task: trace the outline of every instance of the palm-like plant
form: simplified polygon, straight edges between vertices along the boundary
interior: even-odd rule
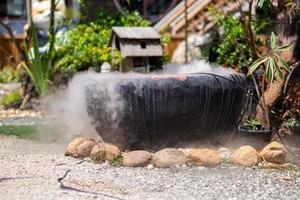
[[[267,51],[251,64],[248,71],[248,75],[252,75],[255,70],[262,66],[264,70],[264,76],[262,77],[266,78],[268,84],[270,85],[274,80],[275,75],[277,74],[280,79],[283,80],[286,74],[290,71],[289,66],[286,60],[280,56],[280,53],[289,49],[292,45],[288,44],[280,46],[277,45],[277,40],[275,35],[272,31],[269,47]],[[262,108],[264,112],[265,118],[265,124],[266,128],[270,129],[269,113],[269,109],[266,105],[265,98],[264,92],[265,94],[265,81],[262,81],[262,85],[261,90],[260,92],[256,83],[256,89],[258,94],[262,94],[262,98],[260,100]],[[285,75],[284,74],[284,70],[286,71]]]
[[[274,79],[276,72],[280,78],[284,80],[283,70],[289,72],[289,65],[288,65],[286,60],[279,55],[282,52],[289,49],[292,45],[290,44],[283,45],[281,46],[277,46],[277,40],[275,35],[272,31],[271,38],[269,48],[267,52],[259,57],[258,59],[253,62],[248,71],[248,75],[250,75],[257,69],[261,66],[262,66],[266,69],[264,69],[266,78],[268,83],[273,83]]]

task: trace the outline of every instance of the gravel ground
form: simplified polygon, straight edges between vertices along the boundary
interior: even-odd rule
[[[96,164],[86,161],[80,163],[78,159],[63,156],[64,149],[65,145],[53,144],[44,144],[32,141],[18,139],[0,135],[0,199],[118,199],[219,199],[299,199],[300,193],[300,179],[295,175],[298,171],[287,171],[265,170],[254,168],[245,168],[228,165],[215,168],[207,168],[201,167],[173,169],[157,169],[113,167],[105,163],[101,164]],[[61,188],[57,179],[65,174],[68,169],[72,170],[63,181],[64,186],[75,188],[82,191],[74,191]],[[290,177],[295,177],[291,180],[290,181]]]

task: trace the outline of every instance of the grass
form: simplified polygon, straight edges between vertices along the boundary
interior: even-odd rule
[[[58,128],[54,128],[53,126],[45,125],[37,125],[39,126],[33,125],[3,125],[5,126],[0,126],[0,135],[16,136],[17,137],[23,139],[39,140],[40,139],[47,142],[58,142],[60,137],[59,137],[62,130]]]
[[[22,125],[14,126],[7,125],[3,126],[0,126],[0,134],[5,135],[13,136],[17,136],[18,138],[27,139],[37,139],[37,130],[36,126],[30,125]]]

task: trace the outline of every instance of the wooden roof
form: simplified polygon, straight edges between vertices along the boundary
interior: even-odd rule
[[[154,28],[150,27],[114,27],[112,28],[113,34],[111,35],[116,34],[119,38],[124,39],[160,39],[161,37],[160,35]]]

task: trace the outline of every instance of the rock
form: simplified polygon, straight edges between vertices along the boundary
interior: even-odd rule
[[[239,165],[246,166],[256,166],[259,162],[259,155],[257,151],[251,146],[242,146],[233,153],[232,159],[234,163]]]
[[[231,156],[231,152],[230,149],[222,147],[223,148],[218,149],[218,152],[222,160],[226,161],[230,160]]]
[[[221,158],[219,154],[216,150],[208,149],[195,149],[190,152],[190,158],[194,161],[195,161],[197,165],[208,167],[213,167],[221,164]]]
[[[181,167],[182,170],[184,170],[188,169],[188,166],[185,164],[184,163]]]
[[[174,173],[175,173],[179,172],[180,168],[180,166],[176,164],[177,165],[173,165],[169,166],[169,172]]]
[[[202,166],[198,166],[197,169],[199,170],[203,170],[208,169],[206,167]]]
[[[90,156],[91,160],[92,160],[96,163],[100,163],[105,161],[105,157],[106,153],[104,149],[100,150],[102,149],[99,147],[100,146],[96,144],[91,151]]]
[[[127,167],[136,167],[143,166],[147,165],[149,161],[152,157],[152,154],[146,151],[138,150],[134,151],[132,151],[125,154],[124,153],[122,164]]]
[[[147,169],[150,170],[154,169],[154,165],[152,164],[148,164]]]
[[[272,142],[265,147],[263,149],[259,154],[262,159],[268,162],[273,163],[281,164],[285,162],[286,160],[286,151],[284,145],[280,143],[276,142]]]
[[[286,163],[280,164],[274,163],[270,163],[266,162],[268,163],[262,163],[260,167],[264,169],[272,169],[285,170],[289,169],[290,165],[291,164]]]
[[[152,160],[155,166],[160,168],[164,168],[169,167],[172,165],[177,165],[175,164],[181,165],[185,163],[186,161],[186,157],[184,153],[183,152],[176,149],[168,148],[164,149],[163,149],[157,152],[153,155]]]
[[[105,143],[99,142],[101,143],[97,143],[97,145],[95,145],[91,152],[91,154],[92,160],[96,155],[96,158],[98,153],[99,160],[101,158],[108,161],[112,160],[117,157],[121,155],[121,152],[117,146],[111,144]]]
[[[92,139],[88,139],[90,140],[86,140],[80,144],[76,147],[76,156],[79,157],[88,157],[90,154],[93,148],[96,144],[96,142]]]
[[[76,150],[77,146],[84,142],[84,141],[88,139],[85,138],[80,137],[73,139],[69,144],[65,153],[65,156],[76,156],[77,151]]]
[[[101,73],[105,73],[110,72],[112,71],[112,67],[111,66],[108,62],[104,62],[101,66]]]

